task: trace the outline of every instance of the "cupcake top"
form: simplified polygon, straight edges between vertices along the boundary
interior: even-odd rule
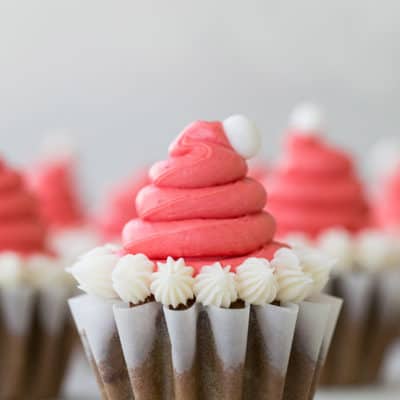
[[[247,166],[245,157],[251,157],[258,149],[258,134],[252,124],[245,117],[237,116],[221,122],[197,121],[188,126],[170,146],[168,160],[156,163],[150,170],[151,183],[140,191],[136,200],[138,218],[132,220],[124,227],[122,237],[124,254],[142,253],[154,260],[164,260],[168,257],[178,258],[183,257],[197,272],[201,266],[215,262],[230,266],[234,269],[248,257],[261,257],[269,259],[280,245],[274,241],[275,223],[271,215],[263,210],[266,200],[265,190],[259,182],[247,177]]]
[[[75,175],[75,159],[72,154],[65,153],[49,155],[35,165],[29,168],[26,174],[28,185],[36,195],[39,201],[41,214],[48,225],[53,229],[60,230],[78,227],[85,223],[85,214],[83,205],[81,203]]]
[[[238,300],[254,305],[265,305],[276,301],[282,303],[298,303],[321,291],[327,282],[334,263],[333,259],[312,249],[293,250],[283,247],[276,251],[271,261],[264,258],[249,257],[233,271],[230,266],[223,266],[219,261],[203,266],[198,273],[183,258],[175,259],[169,256],[165,262],[155,262],[142,254],[131,254],[123,255],[113,246],[107,245],[95,249],[83,255],[79,259],[69,270],[78,282],[80,288],[89,294],[106,299],[120,299],[133,305],[155,300],[166,306],[174,309],[188,305],[195,300],[204,305],[228,308]]]
[[[46,252],[46,233],[38,212],[38,205],[33,195],[26,189],[21,175],[17,172],[6,165],[4,161],[0,160],[0,252],[9,251],[24,255],[29,255],[35,253],[42,253]]]
[[[356,232],[364,227],[368,214],[368,209],[361,182],[355,173],[353,163],[349,155],[326,142],[321,133],[322,127],[321,118],[317,112],[308,108],[302,108],[295,111],[291,121],[291,125],[285,139],[283,156],[272,172],[268,181],[269,202],[267,208],[276,217],[278,226],[278,236],[284,236],[294,232],[303,233],[312,238],[329,228],[342,227],[351,232]]]
[[[21,175],[6,165],[4,161],[0,160],[0,287],[12,287],[22,284],[28,284],[35,287],[40,287],[57,283],[66,282],[70,284],[70,280],[57,259],[48,248],[46,230],[39,214],[38,204],[34,196],[29,192]]]
[[[133,176],[117,184],[110,190],[100,211],[99,215],[95,218],[97,227],[102,237],[106,240],[111,240],[118,239],[125,224],[132,219],[136,218],[137,216],[135,201],[137,195],[140,190],[149,183],[148,172],[147,170],[141,170],[136,172]]]
[[[276,300],[284,303],[299,302],[322,289],[328,279],[332,260],[306,252],[297,253],[274,241],[275,224],[271,215],[263,211],[266,200],[266,194],[261,184],[247,177],[246,159],[254,155],[259,147],[259,135],[253,124],[243,116],[233,116],[222,122],[198,121],[188,126],[170,146],[168,160],[157,163],[150,170],[151,183],[140,191],[136,200],[139,217],[128,222],[122,233],[122,249],[108,246],[97,248],[82,256],[70,269],[82,289],[88,293],[108,299],[120,299],[133,305],[155,300],[172,309],[189,306],[195,300],[203,305],[227,308],[239,300],[253,305],[265,305]]]

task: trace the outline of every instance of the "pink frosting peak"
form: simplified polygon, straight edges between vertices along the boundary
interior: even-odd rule
[[[247,163],[231,146],[225,134],[222,123],[218,122],[213,122],[197,121],[186,128],[170,146],[169,151],[170,159],[156,163],[150,170],[150,176],[154,184],[160,187],[189,188],[199,188],[213,186],[233,182],[244,177],[247,171]]]
[[[379,225],[385,228],[399,230],[400,228],[400,163],[395,170],[384,179],[380,193],[377,197],[377,201],[375,207],[375,211]]]
[[[106,240],[113,240],[119,237],[125,224],[132,219],[137,217],[137,212],[135,204],[136,197],[139,191],[150,182],[147,170],[142,170],[137,172],[131,177],[116,184],[108,193],[103,206],[99,214],[96,219],[96,224],[102,236]]]
[[[346,153],[328,145],[319,135],[306,135],[291,132],[286,138],[283,157],[271,174],[268,180],[269,188],[269,198],[268,209],[275,215],[278,225],[278,234],[283,236],[289,233],[296,232],[304,233],[312,237],[329,228],[336,227],[342,227],[351,231],[356,231],[364,227],[367,222],[368,209],[362,185],[355,173],[352,161]]]
[[[168,160],[156,163],[150,170],[151,183],[140,191],[136,199],[137,209],[139,218],[132,220],[125,225],[122,236],[125,253],[143,253],[154,260],[162,260],[170,256],[177,258],[184,257],[187,263],[197,268],[209,262],[217,261],[237,267],[246,257],[253,256],[271,258],[275,250],[281,246],[273,241],[275,230],[275,222],[271,215],[263,210],[266,200],[265,190],[261,184],[247,176],[247,163],[232,147],[224,131],[223,123],[198,121],[186,127],[170,147]]]
[[[26,175],[29,186],[37,196],[39,201],[41,214],[48,225],[53,228],[60,229],[74,227],[84,223],[85,218],[83,208],[80,201],[74,174],[74,160],[70,157],[61,157],[57,158],[50,158],[42,161],[28,171]]]
[[[28,255],[32,253],[40,253],[47,252],[46,245],[46,233],[43,225],[40,219],[36,200],[33,195],[29,192],[25,186],[21,175],[17,172],[7,167],[3,161],[0,161],[0,251],[13,251],[24,255]]]

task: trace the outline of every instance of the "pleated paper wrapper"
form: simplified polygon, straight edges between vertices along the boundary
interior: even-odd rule
[[[358,272],[335,277],[329,293],[343,298],[344,302],[343,311],[340,316],[322,378],[322,383],[329,385],[341,385],[370,384],[377,381],[384,361],[385,353],[389,347],[399,335],[400,301],[400,271],[393,270],[376,273]]]
[[[101,301],[91,296],[83,295],[69,300],[70,308],[85,350],[91,365],[95,373],[103,399],[118,399],[123,400],[132,398],[128,376],[123,358],[122,351],[114,319],[112,303]]]
[[[210,306],[206,307],[196,304],[185,310],[172,310],[153,301],[133,307],[121,302],[107,302],[85,294],[70,300],[70,306],[76,323],[101,389],[103,399],[114,400],[134,399],[139,400],[177,399],[181,400],[204,399],[222,400],[263,399],[273,400],[288,399],[302,400],[312,398],[313,387],[321,356],[326,353],[337,316],[332,304],[337,304],[329,295],[299,304],[255,306],[246,306],[242,308],[224,309]]]
[[[67,301],[73,292],[69,289],[65,288],[36,290],[31,287],[22,287],[4,288],[0,289],[1,334],[0,344],[2,357],[0,361],[0,398],[3,400],[27,398],[34,400],[53,397],[59,394],[65,372],[67,368],[68,358],[75,336],[68,309]]]

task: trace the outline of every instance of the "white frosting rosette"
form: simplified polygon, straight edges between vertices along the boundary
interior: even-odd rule
[[[271,303],[276,299],[279,288],[277,279],[274,273],[276,271],[268,260],[260,258],[250,258],[237,268],[236,277],[238,294],[241,299],[249,304],[258,305],[263,305]]]
[[[154,264],[145,255],[141,254],[132,255],[128,254],[119,259],[112,272],[112,283],[115,291],[123,301],[128,303],[137,304],[145,301],[151,294],[150,284],[151,285]]]
[[[334,271],[334,273],[343,273],[351,270],[354,268],[356,252],[354,240],[348,232],[340,228],[328,229],[320,235],[317,241],[317,247],[323,252],[336,260]]]
[[[118,294],[114,289],[111,276],[114,269],[120,258],[116,251],[117,251],[117,247],[110,245],[106,245],[101,247],[97,247],[81,256],[78,260],[68,271],[72,274],[79,284],[79,288],[89,294],[108,299],[114,299],[118,298]]]
[[[5,252],[0,254],[0,286],[5,287],[15,287],[27,282],[29,280],[24,260],[17,254],[13,252]]]
[[[275,269],[277,279],[279,288],[277,298],[281,303],[299,303],[308,297],[313,291],[313,278],[303,270],[298,256],[293,250],[282,248],[276,252],[272,261],[271,264]]]
[[[213,265],[205,266],[202,268],[200,273],[196,276],[194,290],[197,300],[204,305],[212,305],[217,307],[230,308],[231,303],[235,302],[238,298],[235,275],[231,270],[230,266],[223,267],[220,263],[214,263]]]
[[[43,254],[38,253],[27,256],[23,256],[14,252],[4,252],[0,254],[0,287],[6,288],[27,287],[31,287],[34,289],[40,289],[62,287],[71,288],[74,283],[69,274],[66,273],[64,263],[58,258]]]
[[[365,230],[358,235],[355,240],[355,256],[357,264],[360,268],[367,270],[365,271],[376,272],[398,266],[397,261],[397,255],[399,251],[394,237],[387,233],[375,230]]]
[[[117,248],[111,245],[96,248],[85,254],[68,270],[78,282],[80,288],[89,294],[108,299],[120,299],[127,303],[138,304],[146,301],[152,294],[156,301],[166,306],[174,308],[188,305],[189,300],[193,299],[206,306],[210,305],[228,309],[235,301],[240,300],[253,305],[265,305],[277,300],[283,303],[299,303],[311,295],[321,292],[327,282],[334,262],[332,258],[324,256],[322,252],[303,247],[294,249],[282,248],[276,252],[271,262],[265,259],[252,257],[247,259],[233,271],[230,266],[222,266],[219,262],[203,266],[194,278],[194,269],[186,264],[183,258],[175,260],[169,256],[165,263],[159,261],[154,272],[154,263],[142,254],[119,256]]]
[[[151,287],[151,292],[153,293],[156,300],[166,306],[170,306],[174,308],[178,307],[180,305],[186,305],[188,300],[193,299],[194,295],[193,290],[193,285],[194,281],[193,274],[193,268],[185,265],[185,261],[181,258],[175,261],[172,257],[168,257],[166,263],[157,263],[158,267],[158,271],[153,273]]]

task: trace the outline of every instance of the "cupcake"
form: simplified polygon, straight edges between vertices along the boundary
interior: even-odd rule
[[[315,238],[322,232],[333,227],[342,227],[348,231],[354,233],[365,227],[368,221],[369,213],[366,199],[361,181],[357,175],[350,155],[327,142],[322,133],[322,121],[316,110],[303,106],[295,110],[292,116],[289,129],[285,137],[283,154],[268,178],[269,198],[267,209],[271,211],[276,218],[278,227],[278,235],[284,237],[289,234],[298,233],[304,234],[311,238]]]
[[[48,246],[46,230],[40,217],[36,199],[26,188],[21,175],[6,165],[4,161],[0,161],[0,287],[1,327],[0,393],[0,399],[19,399],[23,398],[40,399],[57,396],[66,368],[73,330],[70,323],[67,304],[67,299],[73,292],[72,280],[64,270],[64,265]]]
[[[138,192],[149,183],[148,173],[146,169],[135,172],[133,176],[120,182],[110,189],[98,214],[95,218],[95,223],[100,236],[103,241],[119,241],[122,229],[127,222],[137,217],[137,213],[135,203],[135,199]]]
[[[267,196],[262,185],[247,176],[246,159],[252,157],[258,150],[260,139],[255,126],[243,116],[233,116],[221,122],[197,121],[186,127],[169,148],[169,159],[154,164],[150,171],[150,183],[140,191],[136,199],[138,218],[129,221],[122,230],[122,247],[103,246],[84,255],[69,269],[86,294],[70,300],[70,307],[105,399],[230,399],[309,399],[313,397],[320,370],[327,353],[342,300],[319,293],[328,281],[332,260],[314,251],[294,251],[275,240],[275,222],[271,215],[263,210]]]
[[[305,246],[315,246],[338,260],[329,288],[330,292],[344,299],[344,306],[332,345],[332,351],[325,370],[324,382],[331,384],[349,384],[375,381],[384,354],[382,350],[388,346],[387,331],[393,332],[393,321],[399,310],[395,286],[398,271],[394,271],[392,238],[382,233],[371,230],[371,215],[361,179],[357,175],[351,156],[329,143],[323,135],[322,117],[316,108],[310,105],[302,105],[294,111],[285,140],[283,155],[268,178],[269,198],[267,209],[277,218],[278,236],[297,248]],[[380,355],[373,357],[380,362],[372,362],[369,357],[372,352]],[[371,330],[371,322],[378,324],[376,329]],[[386,308],[388,302],[392,305]]]
[[[67,140],[56,136],[45,143],[42,159],[27,169],[26,174],[27,183],[38,199],[41,216],[48,226],[52,247],[62,256],[71,262],[80,254],[96,245],[98,241],[93,228],[89,222],[88,213],[81,198],[81,194],[77,184],[76,169],[76,152],[71,148],[71,144],[63,143]]]
[[[320,235],[316,244],[326,253],[338,261],[333,272],[333,278],[330,283],[329,293],[342,296],[345,302],[332,345],[332,350],[327,362],[323,382],[330,385],[353,384],[368,384],[375,383],[379,379],[387,352],[399,333],[400,303],[399,299],[400,275],[400,243],[396,237],[383,231],[370,228],[366,229],[355,235],[351,235],[344,230],[335,228],[327,231]]]

